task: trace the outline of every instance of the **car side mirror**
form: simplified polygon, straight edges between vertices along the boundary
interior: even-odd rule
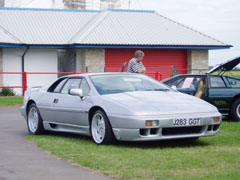
[[[177,87],[174,85],[172,85],[171,88],[175,90],[177,90]]]
[[[69,94],[75,96],[79,96],[81,99],[83,96],[83,94],[82,89],[70,89],[69,92]]]

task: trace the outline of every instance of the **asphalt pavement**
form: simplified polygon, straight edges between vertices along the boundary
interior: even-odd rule
[[[26,140],[26,137],[28,134],[26,123],[22,116],[20,115],[19,111],[19,107],[0,107],[0,180],[105,180],[110,179],[93,171],[73,165],[63,160],[58,159],[55,157],[53,157],[39,148],[34,144]]]

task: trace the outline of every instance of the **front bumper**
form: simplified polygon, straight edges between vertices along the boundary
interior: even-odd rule
[[[220,113],[216,112],[217,113],[211,113],[211,115],[207,114],[201,116],[199,115],[188,115],[187,117],[201,117],[201,124],[196,126],[180,126],[174,127],[172,124],[172,120],[177,116],[172,116],[159,118],[155,117],[126,117],[114,116],[116,117],[110,116],[109,118],[113,128],[113,132],[117,140],[122,141],[145,141],[164,140],[175,139],[188,138],[192,138],[208,136],[212,136],[216,135],[219,131],[222,118]],[[146,127],[145,124],[146,120],[156,120],[159,119],[159,126],[151,127]],[[220,121],[217,123],[214,122],[213,117],[220,117]],[[129,128],[125,127],[129,125]]]

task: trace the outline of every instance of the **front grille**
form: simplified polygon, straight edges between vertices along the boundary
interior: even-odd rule
[[[194,127],[181,127],[167,128],[163,128],[162,131],[162,135],[165,136],[178,135],[182,135],[197,134],[201,133],[203,126],[198,126]]]
[[[208,127],[208,131],[215,131],[219,130],[220,125],[218,124],[214,125],[209,125]]]
[[[140,131],[140,135],[145,136],[153,135],[157,135],[159,132],[159,128],[149,128],[151,129],[147,128],[149,129],[140,129],[139,133]]]

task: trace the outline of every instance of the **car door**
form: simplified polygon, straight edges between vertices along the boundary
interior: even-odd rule
[[[86,80],[87,79],[81,78],[69,78],[59,93],[54,94],[53,108],[54,110],[54,122],[66,124],[76,125],[83,126],[88,126],[88,120],[87,115],[89,108],[91,104],[89,101],[89,97],[88,94],[90,89]],[[83,88],[83,95],[84,97],[82,98],[78,96],[74,96],[69,94],[69,90],[71,89],[75,89],[78,88]]]
[[[209,82],[208,95],[205,100],[214,105],[222,112],[226,112],[229,110],[231,101],[234,91],[224,80],[222,76],[215,76],[211,75],[210,77],[209,75]]]
[[[54,116],[53,115],[53,103],[55,95],[53,94],[59,93],[59,92],[67,80],[69,78],[61,78],[59,79],[51,85],[49,89],[45,92],[41,92],[38,104],[37,105],[40,112],[41,116],[44,122],[45,121],[53,121]]]

